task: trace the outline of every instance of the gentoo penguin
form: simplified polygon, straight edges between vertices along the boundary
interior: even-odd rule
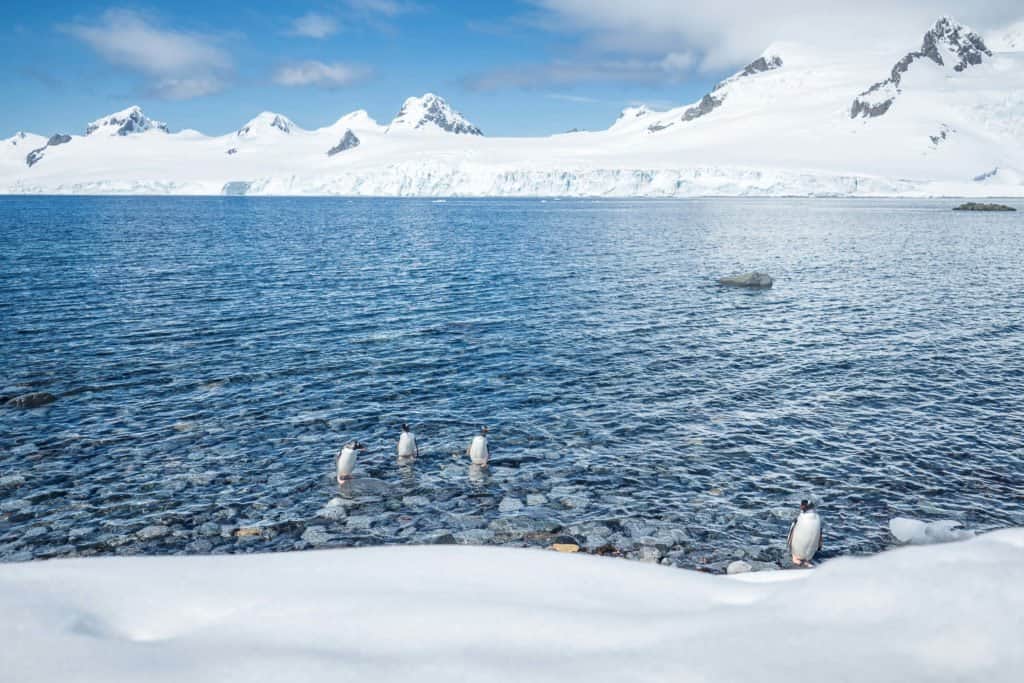
[[[489,453],[487,437],[488,428],[485,426],[481,428],[480,434],[476,435],[469,446],[467,452],[473,465],[486,466],[489,460]]]
[[[409,459],[418,457],[419,453],[414,433],[412,432],[407,424],[403,423],[401,427],[402,430],[400,436],[397,449],[397,454],[400,459]]]
[[[800,512],[790,528],[787,543],[794,564],[801,566],[811,566],[811,561],[815,554],[822,548],[822,525],[813,503],[803,499],[800,504]]]
[[[365,446],[356,441],[351,441],[344,445],[336,458],[337,479],[339,483],[348,480],[352,478],[352,472],[355,466],[357,451],[365,450]]]

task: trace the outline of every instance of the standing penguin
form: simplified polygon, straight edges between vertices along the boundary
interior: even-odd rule
[[[800,504],[800,512],[790,528],[787,543],[794,564],[800,566],[811,566],[811,561],[815,554],[822,548],[822,523],[813,503],[803,499]]]
[[[355,468],[357,451],[365,450],[365,446],[356,441],[351,441],[344,445],[336,458],[337,481],[341,483],[352,478],[352,472]]]
[[[488,432],[488,428],[485,426],[481,428],[480,433],[473,438],[467,450],[467,452],[473,465],[486,466],[489,460],[489,453],[487,437]]]
[[[407,424],[403,423],[401,427],[402,430],[400,436],[397,449],[397,454],[400,459],[411,459],[419,456],[418,446],[416,442],[415,436]]]

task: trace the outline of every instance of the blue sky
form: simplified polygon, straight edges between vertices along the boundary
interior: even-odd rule
[[[831,44],[847,36],[863,37],[858,21],[879,41],[881,25],[910,50],[945,5],[941,0],[861,1],[853,11],[822,0],[777,0],[773,3],[721,0],[712,6],[687,0],[524,0],[516,2],[475,2],[446,0],[337,0],[122,4],[86,0],[62,3],[11,3],[0,31],[0,86],[6,94],[0,112],[0,137],[22,129],[40,133],[81,132],[88,121],[135,103],[176,130],[187,127],[218,135],[237,128],[264,109],[286,114],[306,129],[326,125],[351,110],[363,108],[380,121],[387,123],[407,96],[436,91],[490,135],[531,135],[608,126],[624,106],[640,103],[663,107],[697,100],[712,84],[759,55],[772,40],[813,36]],[[986,27],[1023,13],[1017,1],[992,0],[969,7],[970,18]]]
[[[549,82],[527,75],[551,63],[571,63],[585,48],[577,36],[545,28],[535,6],[525,3],[457,2],[247,2],[207,2],[200,10],[194,3],[133,5],[131,10],[107,2],[21,3],[6,9],[0,88],[9,95],[0,111],[0,137],[22,129],[41,133],[80,132],[88,121],[131,104],[140,104],[150,116],[168,122],[174,130],[189,126],[214,135],[233,130],[264,109],[284,113],[307,129],[327,124],[353,109],[364,108],[380,121],[390,121],[405,97],[431,91],[442,95],[490,135],[527,135],[558,132],[574,127],[603,128],[610,124],[622,107],[634,102],[679,103],[697,98],[715,78],[713,74],[641,78],[631,72],[605,79],[601,74],[568,75]],[[184,56],[160,57],[160,50],[193,50],[200,53],[193,64]],[[136,48],[117,44],[119,33],[137,33]],[[168,38],[167,46],[144,47]]]

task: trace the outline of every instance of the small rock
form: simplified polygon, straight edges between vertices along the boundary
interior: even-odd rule
[[[453,534],[457,543],[461,544],[476,545],[484,545],[491,541],[494,537],[494,532],[484,529],[464,529]]]
[[[137,532],[138,539],[143,541],[156,539],[165,536],[170,533],[171,529],[167,526],[161,525],[151,525],[143,528]]]
[[[429,541],[429,543],[436,544],[442,544],[447,545],[456,544],[456,539],[452,533],[442,532],[432,537]]]
[[[263,529],[259,527],[241,527],[234,532],[234,536],[238,538],[261,536],[263,532]]]
[[[522,509],[523,505],[522,503],[518,498],[506,496],[500,503],[498,508],[500,512],[506,513],[507,512],[514,512]]]
[[[643,545],[638,548],[637,553],[638,559],[645,562],[652,562],[656,563],[661,559],[663,555],[662,551],[655,546],[649,545]]]
[[[6,406],[27,409],[34,409],[51,403],[57,400],[55,396],[46,392],[32,392],[9,399],[6,404]]]
[[[774,279],[765,273],[755,271],[743,274],[720,278],[717,282],[721,285],[738,287],[759,288],[772,288]]]
[[[548,502],[548,498],[542,494],[528,494],[526,498],[526,504],[529,506],[535,506],[544,505]]]
[[[555,543],[551,545],[551,549],[559,552],[568,553],[575,553],[579,552],[580,548],[578,545],[569,543]]]
[[[1012,212],[1017,210],[1007,205],[991,203],[968,202],[954,208],[954,211],[968,211],[991,212]]]
[[[732,562],[727,566],[726,573],[730,575],[746,573],[751,572],[753,568],[749,563],[742,560],[737,560]]]
[[[0,478],[0,490],[16,488],[25,484],[27,479],[23,476],[18,474],[8,475]]]
[[[306,528],[301,537],[301,540],[312,545],[321,545],[327,543],[329,540],[329,536],[324,526],[311,526]]]

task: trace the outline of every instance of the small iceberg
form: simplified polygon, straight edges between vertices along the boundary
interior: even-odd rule
[[[975,532],[963,528],[960,522],[953,520],[943,520],[932,522],[925,522],[908,518],[898,517],[890,520],[889,525],[890,532],[900,543],[918,545],[953,542],[968,539],[974,537]]]

